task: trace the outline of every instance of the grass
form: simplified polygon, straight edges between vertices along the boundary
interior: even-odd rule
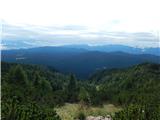
[[[74,118],[79,114],[77,113],[82,112],[87,116],[91,116],[89,115],[96,116],[107,116],[108,114],[113,115],[114,115],[114,113],[122,109],[120,108],[122,107],[117,107],[112,104],[104,104],[103,107],[94,107],[80,106],[80,104],[71,104],[67,103],[63,106],[58,108],[56,108],[56,111],[58,114],[62,119],[63,120],[74,120]]]

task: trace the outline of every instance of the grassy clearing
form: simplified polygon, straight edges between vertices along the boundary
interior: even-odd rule
[[[74,120],[74,118],[79,114],[77,113],[82,112],[87,116],[91,115],[94,116],[105,116],[109,114],[114,115],[114,113],[122,109],[119,107],[117,107],[112,104],[104,104],[103,107],[89,107],[85,106],[81,107],[80,104],[72,104],[66,103],[65,105],[59,108],[56,108],[57,113],[59,114],[62,119],[63,120]]]

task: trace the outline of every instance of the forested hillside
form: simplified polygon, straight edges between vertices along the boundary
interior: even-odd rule
[[[160,65],[158,64],[145,63],[128,68],[124,69],[119,69],[105,70],[95,73],[89,80],[83,81],[79,80],[73,75],[64,75],[56,71],[54,68],[42,66],[21,64],[9,63],[2,62],[1,66],[2,70],[1,82],[2,86],[2,120],[57,120],[61,119],[53,109],[64,105],[64,103],[77,103],[82,106],[88,106],[86,107],[94,106],[103,107],[103,103],[111,103],[115,105],[122,106],[122,111],[116,113],[111,119],[118,120],[155,120],[159,120],[160,116],[160,76]],[[85,113],[82,109],[75,119],[85,119]]]
[[[48,119],[52,120],[56,120],[60,119],[59,117],[54,110],[54,106],[59,106],[64,104],[64,102],[71,100],[68,95],[70,93],[69,88],[69,86],[72,86],[70,81],[74,81],[74,76],[65,76],[57,72],[53,69],[41,66],[30,65],[10,64],[2,62],[2,119],[7,120],[48,120]]]
[[[124,106],[125,110],[117,114],[118,117],[115,119],[120,120],[124,120],[124,118],[136,120],[134,119],[139,119],[152,120],[150,119],[159,120],[160,118],[160,64],[155,64],[145,63],[138,65],[134,66],[127,69],[120,69],[104,70],[98,73],[97,73],[91,77],[90,82],[97,85],[98,83],[98,88],[101,94],[102,99],[108,100],[116,104],[120,104]],[[128,106],[130,107],[125,107]]]
[[[98,102],[97,104],[95,97],[96,99],[96,87],[86,83],[84,80],[84,82],[77,80],[75,76],[73,75],[64,75],[56,71],[52,68],[43,66],[31,65],[20,64],[1,62],[2,74],[2,119],[5,120],[10,120],[11,118],[14,120],[49,120],[47,119],[53,120],[57,120],[61,118],[55,113],[54,108],[55,107],[63,106],[65,102],[74,103],[79,102],[85,100],[87,100],[86,104],[91,105],[95,105],[100,103]],[[86,90],[84,91],[83,87],[87,88],[87,93]],[[88,100],[89,96],[91,98],[89,102]]]

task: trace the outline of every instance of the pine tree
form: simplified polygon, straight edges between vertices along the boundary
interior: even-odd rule
[[[22,86],[24,86],[28,84],[27,75],[26,73],[20,65],[16,65],[18,66],[12,68],[9,73],[9,77],[7,78],[9,78],[9,82],[11,83],[18,84]]]
[[[89,94],[84,87],[81,87],[80,89],[79,96],[78,97],[81,103],[84,104],[88,104],[90,102],[89,99]]]
[[[71,75],[70,78],[69,82],[67,87],[68,97],[69,102],[73,102],[77,100],[77,90],[76,79],[74,75]]]
[[[34,87],[38,88],[37,87],[40,85],[41,75],[40,77],[39,72],[36,71],[33,76],[33,83]]]

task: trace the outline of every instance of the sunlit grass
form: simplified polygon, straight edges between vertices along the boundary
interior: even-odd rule
[[[91,116],[89,115],[96,116],[107,116],[108,114],[113,115],[114,115],[114,113],[122,109],[119,107],[117,107],[112,104],[104,104],[103,107],[91,107],[83,106],[83,107],[79,104],[72,104],[66,103],[65,105],[59,108],[56,108],[57,113],[59,114],[62,119],[63,120],[74,120],[74,118],[79,114],[77,113],[82,112],[87,116]]]

